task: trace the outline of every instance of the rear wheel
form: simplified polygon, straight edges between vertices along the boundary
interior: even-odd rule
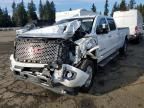
[[[81,91],[84,92],[88,92],[90,89],[93,83],[94,73],[94,62],[90,60],[85,60],[81,66],[80,67],[81,71],[82,70],[89,75],[89,77],[83,86],[81,87]]]
[[[135,43],[138,44],[141,42],[142,38],[142,33],[141,35],[137,35],[137,38],[135,39]]]
[[[127,51],[128,43],[127,39],[126,39],[122,48],[120,48],[119,53],[120,51],[120,55],[126,55]]]

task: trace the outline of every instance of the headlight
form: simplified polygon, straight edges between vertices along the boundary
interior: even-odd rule
[[[89,49],[93,48],[96,44],[97,43],[93,40],[91,40],[87,43],[86,48]]]
[[[67,72],[67,78],[72,78],[74,74],[74,73],[71,72]]]
[[[66,71],[64,77],[65,78],[68,80],[72,80],[75,79],[76,75],[76,73],[71,71]]]
[[[91,49],[93,46],[94,45],[90,42],[89,41],[86,47],[87,49]]]

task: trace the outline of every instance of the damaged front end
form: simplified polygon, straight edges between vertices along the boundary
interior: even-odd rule
[[[67,25],[69,27],[65,28],[62,28],[65,30],[62,30],[64,34],[63,37],[59,38],[58,35],[56,37],[48,35],[47,36],[46,38],[44,34],[43,37],[40,37],[41,33],[44,30],[37,31],[39,30],[32,31],[25,33],[17,38],[15,42],[15,49],[14,54],[10,56],[11,64],[11,69],[16,77],[16,78],[24,80],[27,80],[34,83],[58,93],[63,94],[71,94],[75,89],[83,86],[89,77],[89,75],[77,67],[77,66],[86,55],[86,54],[90,54],[91,52],[87,53],[93,48],[93,50],[96,43],[94,42],[90,48],[87,48],[87,43],[92,39],[84,39],[80,38],[83,37],[85,33],[80,31],[80,27],[79,23],[76,21],[74,22]],[[74,35],[66,39],[66,34],[69,35]],[[59,31],[60,33],[60,29],[56,29]]]
[[[13,56],[12,54],[10,58],[12,64],[11,69],[13,71],[17,78],[28,80],[50,89],[54,88],[56,90],[54,87],[58,85],[62,85],[66,87],[71,88],[81,87],[86,81],[88,77],[86,73],[75,67],[74,66],[76,55],[76,46],[74,43],[60,39],[39,39],[33,38],[17,38],[15,44],[16,44],[15,48],[15,52]],[[59,91],[63,93],[63,89]]]
[[[27,80],[31,82],[41,86],[45,88],[49,89],[57,93],[64,94],[70,94],[74,92],[74,88],[81,87],[86,81],[87,80],[88,76],[85,72],[81,71],[81,70],[69,65],[63,64],[60,69],[59,69],[52,67],[48,67],[48,65],[44,64],[34,64],[28,63],[30,64],[25,65],[25,63],[20,63],[15,61],[13,55],[10,58],[13,65],[12,65],[11,69],[13,72],[16,78],[22,80]]]

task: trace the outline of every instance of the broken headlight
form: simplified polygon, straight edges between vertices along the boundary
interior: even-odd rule
[[[68,80],[72,80],[75,79],[77,74],[75,72],[69,71],[67,70],[64,75],[64,78]]]
[[[86,44],[86,46],[87,44],[86,49],[90,49],[94,47],[96,44],[97,43],[93,40],[91,40]]]

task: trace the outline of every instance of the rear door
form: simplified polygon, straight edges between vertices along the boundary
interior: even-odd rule
[[[115,52],[118,48],[121,42],[120,37],[118,33],[118,31],[116,27],[116,25],[113,19],[114,18],[107,18],[107,19],[109,26],[110,32],[109,30],[108,37],[111,42],[110,45],[110,51],[111,53]]]

